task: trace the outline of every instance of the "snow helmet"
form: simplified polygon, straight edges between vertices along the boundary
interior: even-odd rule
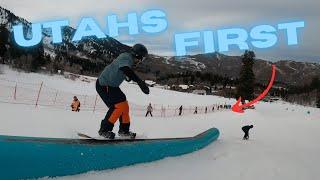
[[[144,45],[140,44],[136,44],[132,47],[131,51],[134,56],[135,57],[140,60],[141,60],[148,55],[148,51],[146,47]]]

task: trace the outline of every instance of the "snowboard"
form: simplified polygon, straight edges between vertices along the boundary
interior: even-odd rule
[[[78,132],[77,135],[80,137],[88,139],[101,140],[114,140],[125,139],[123,140],[128,139],[135,139],[136,137],[136,135],[132,136],[124,137],[116,137],[112,139],[111,138],[107,138],[100,136],[95,137],[88,135],[87,134]]]

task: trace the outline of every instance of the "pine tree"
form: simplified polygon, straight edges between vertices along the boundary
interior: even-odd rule
[[[320,108],[320,89],[318,89],[317,98],[316,104],[317,108]]]
[[[0,41],[1,39],[0,48],[0,59],[2,59],[2,63],[5,63],[5,56],[7,51],[7,47],[6,46],[8,43],[9,33],[5,26],[3,25],[1,25],[0,28]]]
[[[242,55],[241,60],[242,58],[242,65],[240,73],[240,77],[238,82],[237,93],[237,98],[241,97],[242,99],[242,101],[247,100],[252,100],[254,97],[254,88],[255,76],[253,72],[253,68],[255,57],[255,55],[253,51],[248,51],[248,50]]]

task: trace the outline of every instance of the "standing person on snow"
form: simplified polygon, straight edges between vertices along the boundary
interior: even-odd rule
[[[71,105],[72,111],[77,112],[81,111],[80,110],[80,102],[77,97],[78,96],[74,96],[73,99],[73,100]]]
[[[248,125],[247,126],[243,126],[242,129],[245,134],[244,135],[243,140],[248,140],[249,138],[249,131],[252,127],[253,129],[253,125],[249,125],[251,126]]]
[[[152,114],[153,108],[151,104],[150,102],[147,108],[147,112],[145,116],[146,118],[148,115],[149,113],[151,116],[152,118],[153,116]]]
[[[179,108],[179,116],[183,115],[182,114],[182,110],[183,110],[182,104]]]
[[[194,114],[197,114],[198,113],[198,109],[196,105],[195,109]]]
[[[138,84],[140,88],[145,94],[149,94],[149,89],[145,82],[138,77],[131,68],[143,61],[147,57],[148,53],[147,48],[141,44],[137,44],[132,47],[130,51],[120,54],[112,63],[105,67],[103,71],[98,78],[96,82],[96,90],[103,101],[109,109],[105,117],[101,122],[100,130],[98,131],[99,135],[108,138],[112,139],[116,136],[112,131],[115,123],[119,118],[120,124],[118,132],[119,136],[131,137],[135,137],[136,133],[129,131],[130,127],[129,105],[125,95],[119,87],[121,83],[125,80],[129,81],[133,80]]]

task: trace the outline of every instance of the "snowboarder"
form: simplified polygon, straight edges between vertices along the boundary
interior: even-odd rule
[[[80,102],[77,97],[78,96],[74,96],[73,99],[73,100],[71,105],[72,111],[77,112],[81,111],[80,110]]]
[[[121,54],[110,64],[106,66],[98,78],[96,82],[96,90],[103,101],[109,109],[105,117],[101,122],[100,130],[98,131],[99,135],[108,138],[112,139],[116,136],[112,131],[115,123],[119,118],[120,124],[118,134],[120,136],[131,137],[135,137],[136,134],[130,131],[129,132],[130,126],[129,105],[125,95],[119,87],[124,80],[129,81],[134,81],[138,84],[140,88],[145,94],[149,94],[149,89],[145,82],[136,75],[132,69],[134,67],[141,62],[147,57],[148,53],[147,49],[144,45],[140,44],[135,44],[130,51]]]
[[[149,113],[151,116],[152,118],[153,116],[152,114],[153,108],[151,104],[150,102],[147,108],[147,112],[145,116],[146,118],[148,115]]]
[[[242,131],[245,133],[243,139],[244,140],[248,140],[249,138],[249,131],[252,127],[253,129],[253,125],[247,125],[242,127]]]
[[[205,108],[205,114],[206,114],[208,109],[207,108],[206,106]]]
[[[182,110],[183,110],[182,104],[179,108],[179,116],[183,115],[182,114]]]

